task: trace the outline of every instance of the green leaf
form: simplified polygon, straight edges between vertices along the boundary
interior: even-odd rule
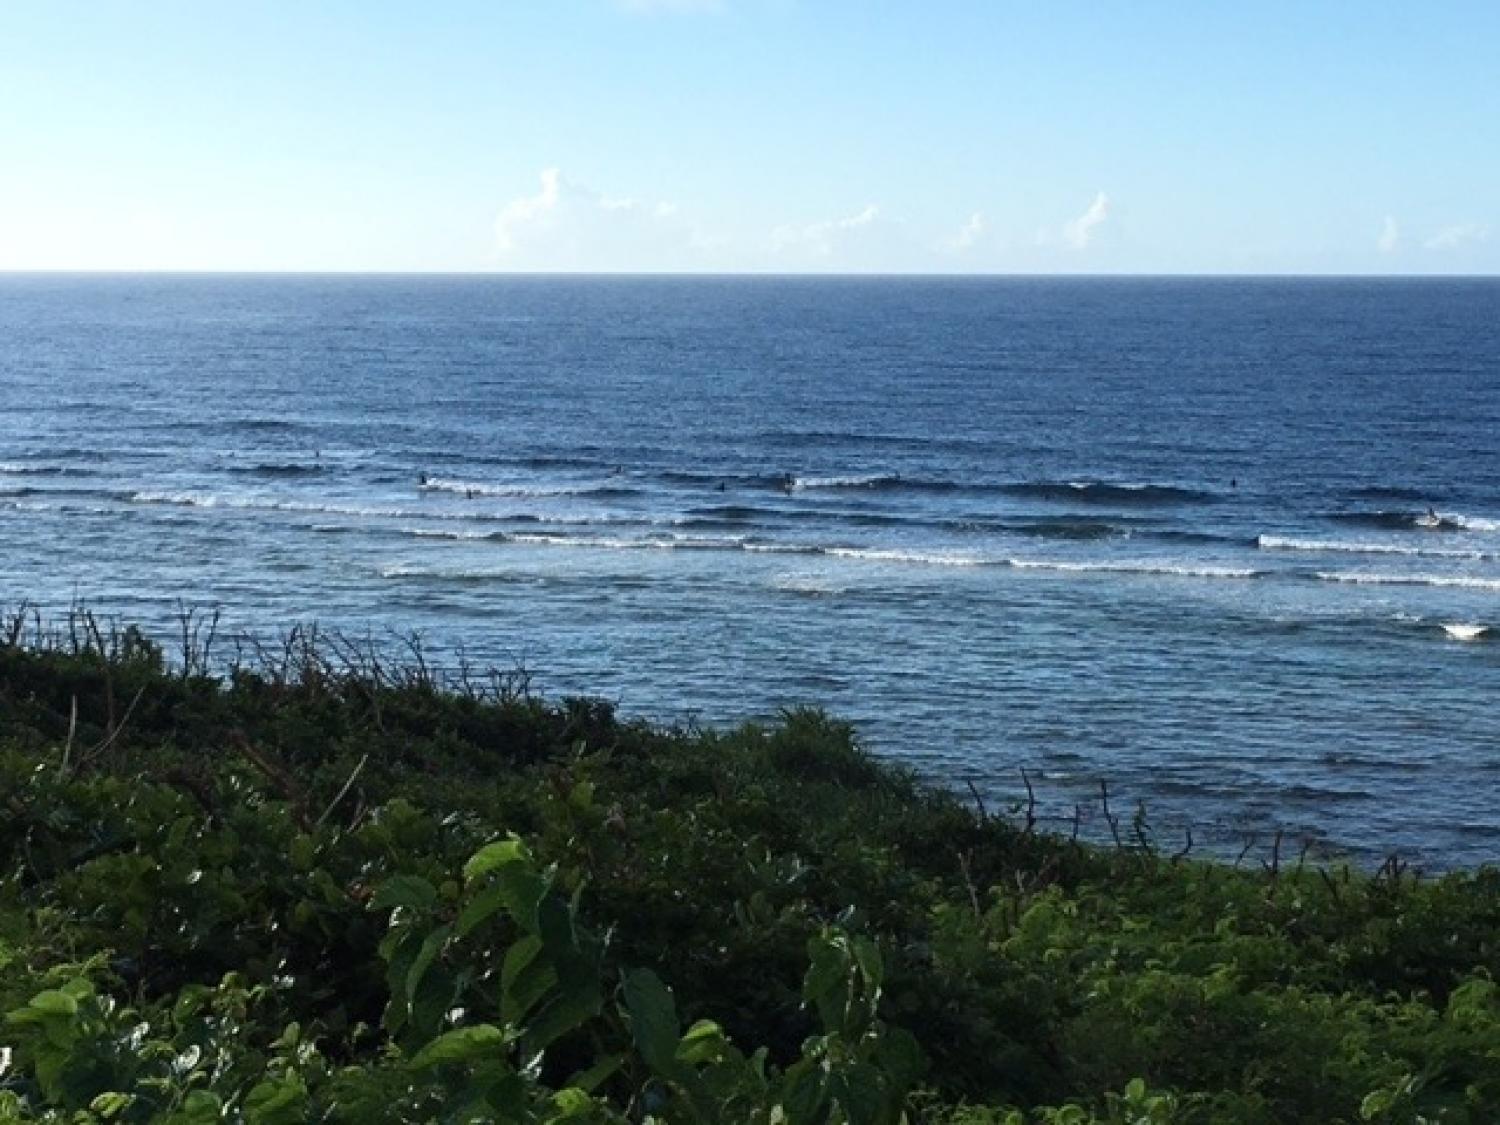
[[[643,969],[626,972],[623,982],[624,1001],[630,1020],[633,1040],[648,1065],[660,1075],[670,1078],[678,1069],[677,1058],[680,1024],[673,996],[653,971]]]
[[[877,944],[872,939],[860,937],[852,942],[854,956],[871,992],[879,992],[883,983],[883,960]]]
[[[557,983],[557,974],[550,964],[541,956],[542,946],[540,939],[527,936],[511,946],[503,959],[501,979],[501,1016],[507,1023],[520,1024],[531,1010]]]
[[[390,909],[396,907],[406,907],[416,909],[427,909],[437,901],[438,892],[431,882],[419,876],[407,875],[398,875],[385,880],[376,891],[370,902],[370,909]]]
[[[407,974],[404,984],[406,998],[409,1003],[414,1000],[420,987],[423,977],[452,933],[452,926],[443,925],[430,932],[424,940]]]
[[[174,1119],[182,1125],[215,1125],[221,1118],[223,1105],[218,1095],[202,1090],[196,1090],[187,1095]]]
[[[497,885],[488,888],[469,901],[460,913],[456,925],[457,933],[461,936],[466,936],[485,921],[507,905],[507,892],[505,887]]]
[[[846,948],[825,936],[816,936],[809,942],[810,966],[804,979],[803,992],[804,1000],[816,1007],[824,1032],[835,1033],[843,1031],[848,1020],[850,960]]]
[[[107,1120],[112,1118],[133,1103],[135,1099],[132,1095],[117,1091],[110,1091],[99,1095],[90,1102],[89,1111]]]
[[[33,996],[27,1005],[32,1009],[42,1014],[71,1016],[77,1013],[79,1003],[71,994],[58,990],[45,990]]]
[[[727,1052],[728,1042],[721,1027],[715,1022],[708,1020],[700,1020],[691,1026],[681,1039],[675,1050],[676,1059],[680,1062],[689,1065],[709,1064],[721,1060]]]
[[[575,1029],[599,1014],[602,1009],[602,993],[597,978],[587,980],[576,980],[569,985],[565,982],[559,993],[546,1003],[525,1030],[528,1051],[534,1054],[539,1053],[558,1038]]]
[[[464,868],[465,881],[471,882],[492,871],[508,865],[519,864],[530,865],[530,855],[523,842],[514,835],[507,839],[490,843],[479,850],[469,859]]]
[[[489,1023],[452,1030],[429,1042],[410,1062],[413,1067],[419,1069],[453,1063],[466,1063],[498,1056],[512,1039],[511,1035]]]
[[[409,1005],[409,1037],[406,1041],[407,1048],[414,1048],[435,1037],[442,1028],[447,1014],[456,1000],[457,978],[447,967],[439,964],[432,967],[422,978]]]
[[[554,1113],[548,1120],[552,1122],[585,1119],[590,1118],[598,1107],[594,1099],[585,1091],[574,1088],[566,1088],[553,1095],[552,1102]]]
[[[547,954],[557,966],[561,975],[566,963],[576,958],[581,953],[572,912],[564,901],[557,895],[548,895],[540,899],[536,907],[536,934],[541,940]]]
[[[576,1074],[567,1081],[567,1086],[577,1088],[592,1094],[600,1085],[620,1069],[625,1059],[624,1054],[611,1054],[604,1056],[586,1070]]]
[[[818,1115],[826,1100],[823,1071],[810,1060],[803,1059],[788,1070],[785,1076],[781,1102],[789,1125],[807,1125],[820,1119]]]
[[[854,1063],[845,1071],[834,1076],[830,1082],[838,1102],[843,1109],[849,1125],[877,1125],[883,1118],[886,1107],[886,1097],[880,1073],[868,1064]]]
[[[295,1074],[276,1081],[263,1081],[252,1088],[246,1097],[244,1105],[245,1120],[250,1125],[295,1125],[306,1120],[307,1090],[301,1078]]]

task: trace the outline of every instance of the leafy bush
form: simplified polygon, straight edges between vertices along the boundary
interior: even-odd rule
[[[1500,875],[1492,869],[1422,881],[1393,863],[1377,875],[1303,867],[1249,872],[1159,856],[1142,847],[1091,848],[983,814],[864,754],[847,725],[801,709],[773,724],[717,733],[654,730],[586,700],[553,706],[516,691],[443,685],[377,664],[341,665],[305,645],[284,662],[234,670],[223,681],[171,669],[145,638],[133,633],[38,648],[0,645],[0,1122],[591,1121],[851,1123],[1490,1122],[1500,1115]]]

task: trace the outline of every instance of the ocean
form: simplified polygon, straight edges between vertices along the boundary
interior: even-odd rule
[[[1500,280],[84,276],[0,275],[0,607],[30,603],[56,615],[77,601],[171,639],[180,605],[223,611],[222,633],[268,637],[305,621],[390,643],[417,629],[434,663],[524,668],[539,692],[606,697],[625,715],[711,726],[815,704],[853,722],[871,750],[1004,810],[1032,784],[1044,824],[1101,836],[1100,781],[1127,827],[1139,801],[1162,846],[1233,855],[1284,834],[1283,853],[1345,854],[1372,865],[1392,853],[1437,869],[1500,860]]]

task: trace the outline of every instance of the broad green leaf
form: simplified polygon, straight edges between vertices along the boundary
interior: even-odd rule
[[[856,1062],[830,1079],[830,1086],[850,1125],[878,1125],[885,1118],[886,1100],[881,1074],[868,1064]]]
[[[473,930],[496,913],[507,906],[507,893],[505,887],[497,885],[488,888],[469,901],[461,911],[456,924],[457,933],[461,936],[466,936]]]
[[[541,940],[547,955],[558,966],[559,974],[563,972],[564,964],[578,954],[579,948],[572,912],[564,901],[556,895],[546,895],[536,906],[536,933]]]
[[[623,982],[624,1001],[630,1020],[633,1040],[645,1061],[659,1074],[670,1078],[678,1069],[676,1055],[680,1032],[680,1024],[673,996],[653,971],[643,969],[626,972]]]
[[[173,1120],[184,1125],[216,1125],[222,1116],[223,1104],[219,1096],[209,1091],[195,1090],[187,1095]]]
[[[513,864],[530,864],[530,855],[523,842],[518,838],[513,836],[507,839],[490,843],[477,851],[465,864],[464,875],[466,881],[471,882],[496,869]]]
[[[624,977],[625,1012],[630,1013],[630,1035],[646,1064],[660,1076],[669,1077],[676,1071],[676,1046],[682,1028],[676,1017],[676,1002],[659,977],[647,969],[633,969]]]
[[[443,925],[430,932],[424,940],[409,970],[404,983],[405,993],[409,1003],[414,999],[420,986],[424,975],[453,932],[450,925]]]
[[[385,880],[376,891],[370,902],[370,909],[390,909],[396,907],[406,907],[416,909],[425,909],[437,902],[438,892],[430,881],[419,876],[407,875],[398,875]]]
[[[29,1007],[37,1012],[46,1014],[71,1016],[78,1011],[78,1002],[74,997],[60,990],[45,990],[34,995],[29,1002]]]
[[[541,939],[526,937],[515,943],[507,952],[502,964],[501,985],[501,1016],[507,1023],[520,1024],[531,1010],[557,983],[557,973],[542,955]]]
[[[277,1081],[264,1081],[253,1087],[245,1099],[244,1110],[247,1125],[297,1125],[306,1120],[306,1111],[307,1090],[301,1078],[294,1074]]]
[[[883,960],[877,944],[870,939],[861,937],[853,940],[852,945],[855,958],[871,992],[879,992],[883,983]]]
[[[847,1024],[849,1003],[849,971],[850,963],[847,951],[835,942],[825,937],[814,937],[809,944],[811,962],[804,980],[803,992],[804,1000],[816,1008],[824,1030],[829,1033],[842,1032]]]
[[[674,1053],[679,1062],[689,1065],[696,1065],[716,1062],[723,1058],[729,1045],[722,1029],[717,1023],[709,1020],[700,1020],[692,1025],[682,1037]]]
[[[508,1033],[490,1024],[482,1024],[452,1030],[429,1042],[411,1061],[411,1065],[418,1069],[453,1063],[466,1063],[499,1055],[512,1038]]]
[[[528,1051],[533,1054],[539,1053],[558,1038],[575,1029],[599,1014],[602,1009],[602,992],[596,979],[575,981],[571,986],[564,984],[555,996],[544,1005],[524,1030]]]
[[[827,1096],[822,1069],[809,1060],[803,1059],[791,1067],[785,1075],[781,1096],[781,1105],[785,1112],[788,1125],[808,1125],[821,1119],[820,1113]]]

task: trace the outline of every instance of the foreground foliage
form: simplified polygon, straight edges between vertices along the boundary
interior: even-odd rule
[[[805,710],[728,733],[666,731],[620,720],[601,702],[542,703],[502,678],[441,684],[421,663],[398,672],[303,640],[216,680],[193,659],[174,672],[139,634],[86,631],[38,647],[14,631],[0,658],[0,1122],[611,1121],[844,1123],[1495,1122],[1500,1112],[1500,871],[1418,881],[1394,863],[1377,878],[1300,866],[1253,872],[1162,857],[1142,847],[1090,848],[977,812],[862,754],[847,726]]]

